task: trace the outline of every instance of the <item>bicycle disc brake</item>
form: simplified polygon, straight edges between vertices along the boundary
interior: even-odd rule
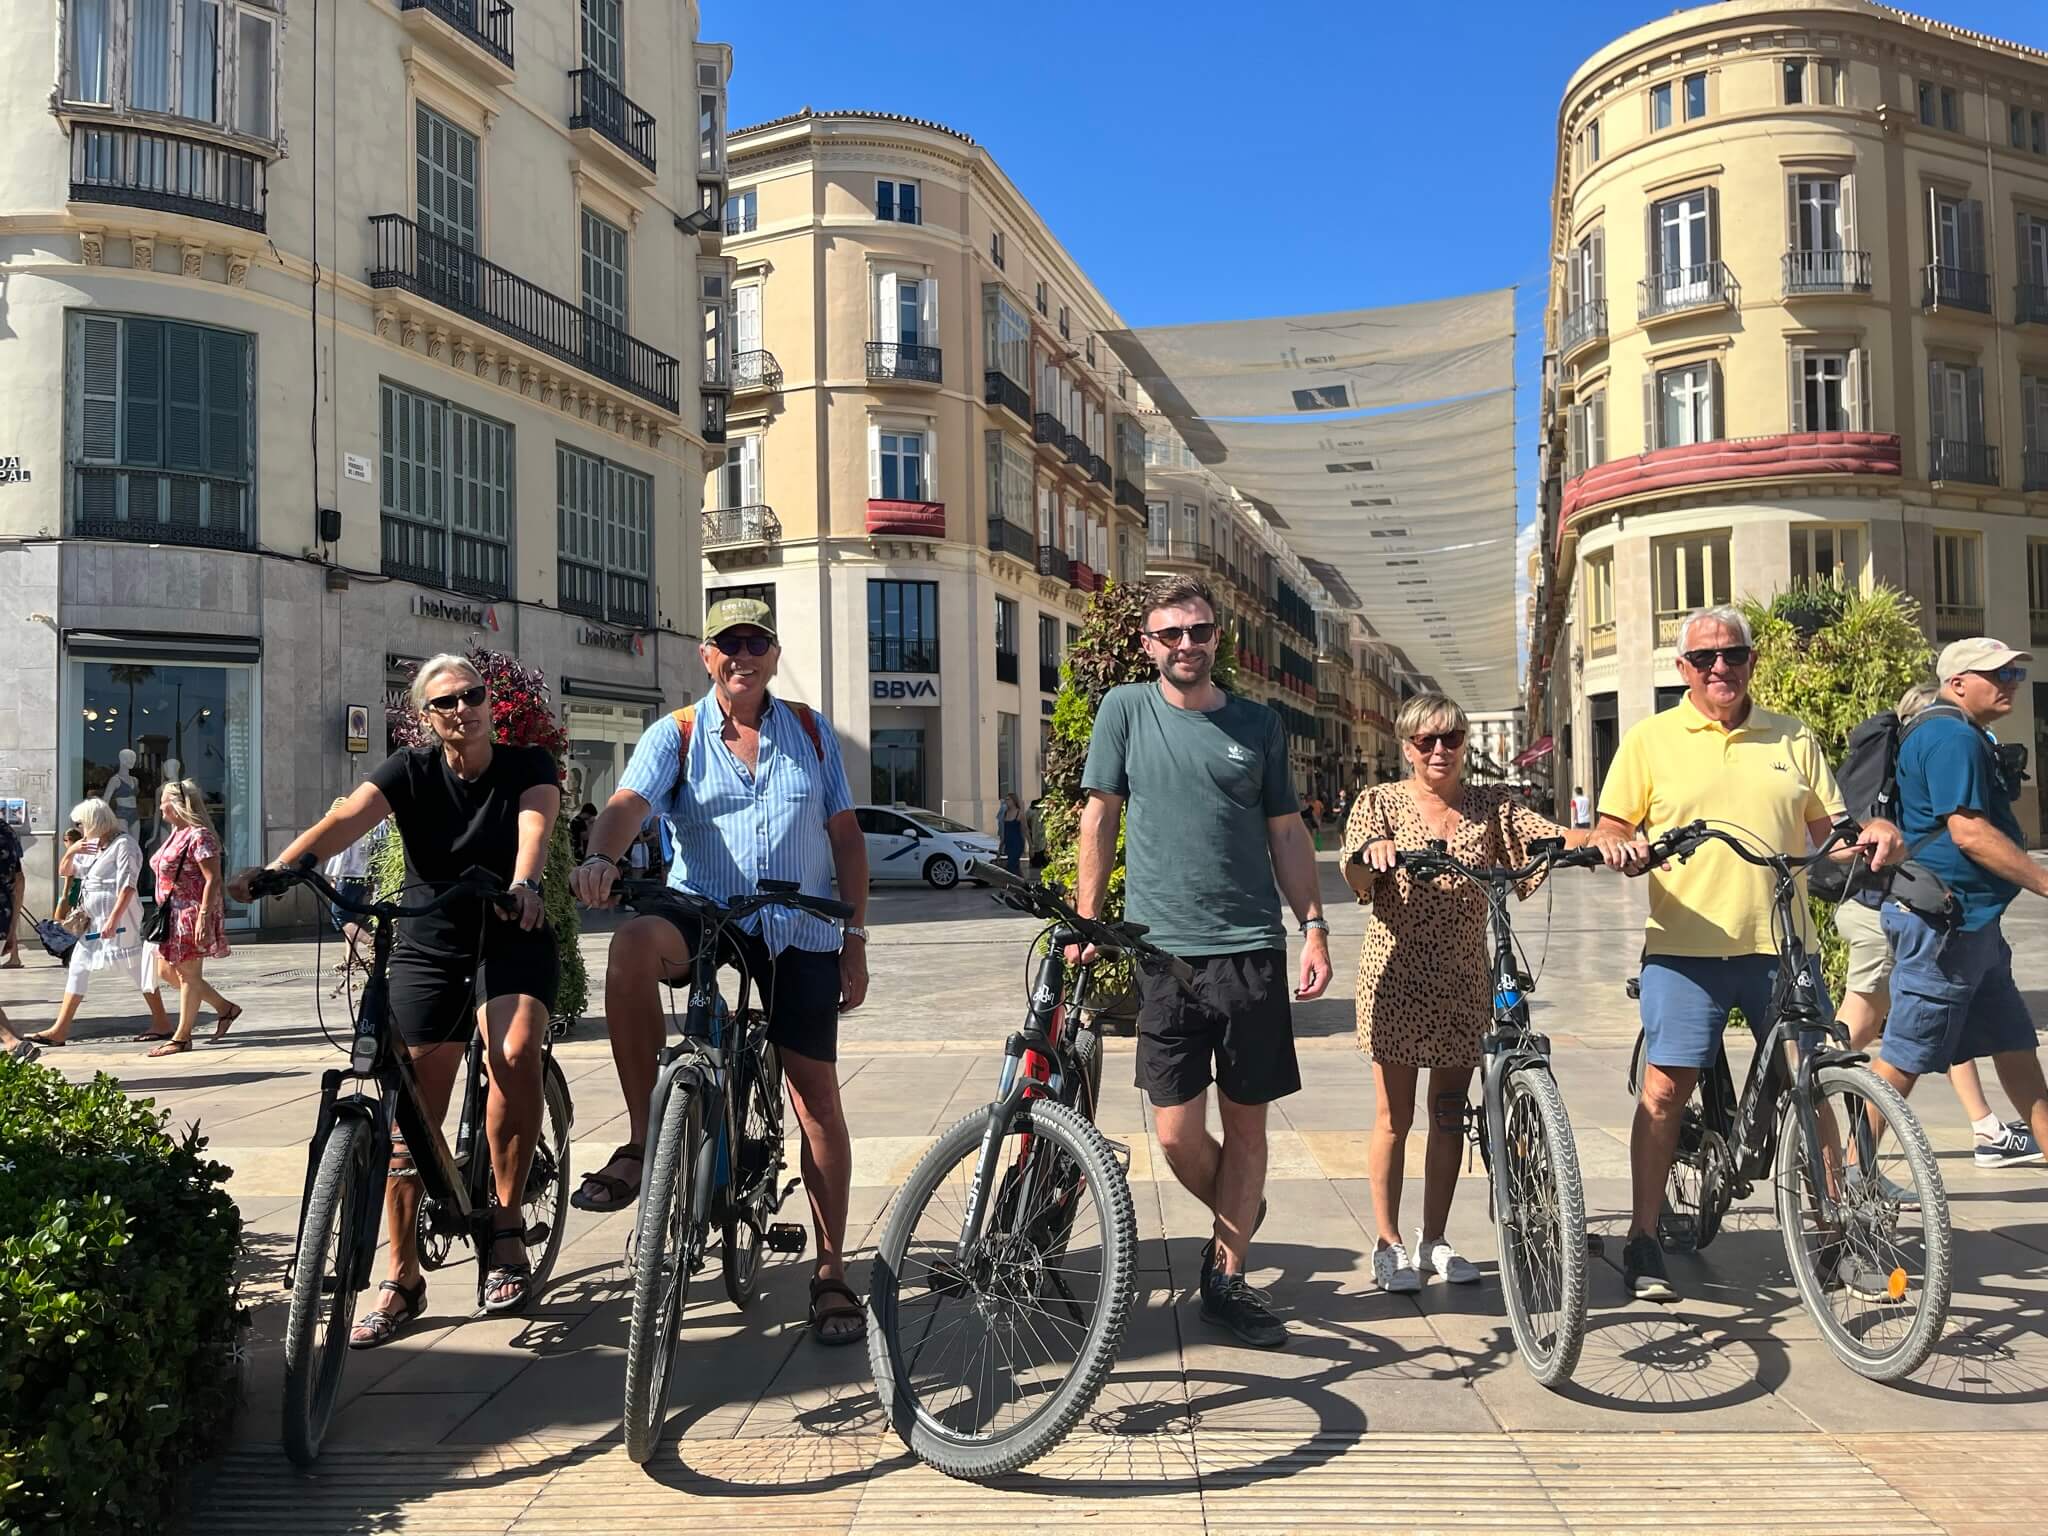
[[[451,1216],[440,1201],[422,1200],[417,1209],[415,1225],[416,1242],[421,1266],[424,1270],[438,1270],[449,1262],[456,1230]]]

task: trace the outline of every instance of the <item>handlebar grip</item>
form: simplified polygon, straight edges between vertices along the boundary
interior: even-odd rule
[[[295,883],[294,872],[290,870],[265,867],[250,879],[251,900],[262,900],[282,895]]]
[[[1194,967],[1182,958],[1167,955],[1169,973],[1184,987],[1191,987],[1196,979],[1197,973]]]
[[[820,916],[839,921],[850,921],[854,914],[854,909],[851,904],[828,898],[804,897],[798,903],[802,908]]]

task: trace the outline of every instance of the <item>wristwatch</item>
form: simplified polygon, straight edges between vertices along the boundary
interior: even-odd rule
[[[542,884],[539,878],[531,877],[513,882],[513,888],[516,889],[529,891],[538,897],[543,894]]]
[[[869,931],[866,927],[852,924],[845,924],[842,929],[844,935],[866,941],[869,937]]]
[[[1300,931],[1305,934],[1312,930],[1322,931],[1326,936],[1329,931],[1329,925],[1323,917],[1310,917],[1302,921],[1300,925]]]

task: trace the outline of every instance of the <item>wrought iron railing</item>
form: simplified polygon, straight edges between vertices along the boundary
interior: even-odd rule
[[[1148,556],[1168,560],[1208,565],[1212,554],[1211,546],[1203,542],[1191,540],[1169,534],[1164,538],[1148,535],[1146,545]]]
[[[721,392],[705,392],[700,395],[702,410],[702,435],[706,444],[724,444],[727,440],[727,416],[728,398]]]
[[[1603,338],[1608,334],[1607,302],[1603,299],[1585,302],[1565,314],[1560,331],[1560,351],[1569,351],[1586,342],[1596,338]]]
[[[1063,551],[1054,546],[1040,544],[1037,555],[1037,568],[1040,574],[1072,583],[1072,561]]]
[[[1020,526],[999,515],[991,515],[987,522],[987,546],[993,552],[1007,554],[1025,562],[1035,564],[1038,547],[1034,530]]]
[[[595,69],[585,68],[568,71],[572,89],[571,129],[591,129],[653,172],[656,168],[656,120]]]
[[[266,230],[267,166],[260,156],[223,146],[146,129],[80,124],[73,129],[70,200],[146,208],[203,218],[258,232]]]
[[[1091,451],[1085,461],[1085,467],[1089,478],[1104,488],[1109,488],[1112,484],[1112,476],[1109,464],[1102,456]]]
[[[513,7],[505,0],[399,0],[400,11],[424,11],[442,20],[468,40],[483,48],[509,67],[514,64],[513,41]]]
[[[1871,286],[1871,257],[1870,252],[1838,249],[1792,250],[1783,256],[1784,291],[1788,294],[1812,293],[1867,292]]]
[[[2015,322],[2019,324],[2048,324],[2048,285],[2032,283],[2016,284],[2015,301]]]
[[[558,604],[564,611],[601,621],[644,628],[650,623],[650,585],[645,578],[605,571],[595,566],[563,558],[558,560]]]
[[[984,402],[989,405],[999,405],[1009,410],[1020,419],[1029,421],[1031,417],[1030,398],[1027,390],[999,369],[991,368],[984,372]]]
[[[724,222],[724,234],[729,237],[755,232],[758,224],[758,211],[749,211],[734,215],[726,215]]]
[[[1115,485],[1115,503],[1142,515],[1147,511],[1146,495],[1143,488],[1126,479],[1118,478]]]
[[[938,384],[942,376],[942,349],[934,346],[896,342],[869,341],[866,345],[867,376],[871,379],[887,379]]]
[[[369,281],[374,288],[401,288],[469,317],[672,412],[678,408],[678,360],[450,240],[428,233],[400,214],[371,215],[374,252]]]
[[[737,354],[733,359],[732,386],[735,392],[746,392],[756,390],[780,390],[783,383],[783,372],[773,353],[763,350],[749,350]]]
[[[1042,411],[1034,414],[1032,418],[1033,436],[1035,442],[1052,447],[1057,448],[1065,435],[1063,426],[1055,415]]]
[[[1060,442],[1061,451],[1068,462],[1077,467],[1083,467],[1089,451],[1083,438],[1073,432],[1063,432]]]
[[[1988,314],[1991,310],[1989,274],[1981,271],[1936,263],[1926,266],[1924,273],[1923,306],[1928,308],[1955,307]]]
[[[2001,482],[1999,450],[1994,446],[1985,443],[1953,438],[1932,438],[1929,445],[1929,480],[1995,485]]]
[[[74,536],[225,549],[254,548],[247,509],[248,489],[240,482],[166,471],[129,470],[112,467],[80,467],[75,470],[75,501],[72,525]]]
[[[1936,603],[1934,607],[1935,638],[1944,641],[1976,637],[1985,632],[1985,610],[1981,604],[1950,604]]]
[[[2023,450],[2023,490],[2032,491],[2048,490],[2048,450],[2036,449]]]
[[[707,550],[718,547],[778,542],[781,536],[779,520],[772,508],[763,504],[750,504],[731,508],[706,509],[701,513],[702,545]]]
[[[1057,661],[1048,662],[1041,659],[1039,666],[1039,685],[1041,693],[1058,694],[1060,687],[1060,669]]]
[[[730,364],[727,358],[722,355],[704,357],[702,372],[702,385],[706,390],[729,391],[732,385]]]
[[[1693,309],[1724,306],[1740,306],[1740,288],[1724,262],[1714,261],[1686,267],[1669,268],[1639,282],[1639,319],[1646,320]]]

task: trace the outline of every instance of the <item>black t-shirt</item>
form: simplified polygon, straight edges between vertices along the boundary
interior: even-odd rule
[[[517,855],[517,822],[520,798],[533,787],[560,783],[555,760],[544,748],[496,745],[484,773],[471,783],[456,777],[438,744],[397,751],[369,775],[390,805],[405,847],[408,886],[425,885],[435,892],[477,866],[511,883]],[[409,947],[468,958],[478,954],[487,908],[481,900],[463,900],[432,914],[404,921],[400,934]],[[424,899],[429,890],[411,891],[406,900]]]

